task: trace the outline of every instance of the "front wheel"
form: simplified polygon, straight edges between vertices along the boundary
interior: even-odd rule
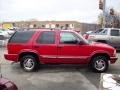
[[[20,61],[21,66],[25,71],[29,72],[34,71],[38,69],[38,65],[39,65],[35,57],[31,55],[26,55],[22,57]]]
[[[99,73],[107,71],[108,67],[109,66],[108,61],[106,56],[95,56],[92,60],[90,64],[92,70],[96,72],[100,72]]]

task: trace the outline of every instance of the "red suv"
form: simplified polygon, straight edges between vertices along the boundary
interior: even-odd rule
[[[112,64],[116,62],[117,58],[116,57],[116,50],[112,47],[106,44],[98,43],[88,43],[82,36],[77,33],[73,31],[67,30],[44,30],[40,29],[40,30],[19,31],[16,32],[10,39],[7,45],[8,52],[9,53],[4,55],[5,57],[5,59],[16,62],[20,62],[21,67],[26,71],[33,71],[39,68],[39,64],[89,64],[92,70],[98,72],[103,72],[107,70],[109,65],[109,61]]]

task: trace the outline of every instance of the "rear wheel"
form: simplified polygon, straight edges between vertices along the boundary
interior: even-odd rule
[[[108,67],[109,66],[108,61],[106,56],[104,56],[98,55],[100,56],[95,56],[92,60],[90,64],[92,70],[96,72],[100,72],[99,73],[107,71]]]
[[[34,56],[30,55],[26,55],[22,57],[20,61],[21,66],[24,70],[29,72],[37,70],[39,66],[39,64]]]

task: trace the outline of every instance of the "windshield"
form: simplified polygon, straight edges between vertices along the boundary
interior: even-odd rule
[[[92,33],[99,33],[103,31],[105,29],[100,29],[94,32]]]

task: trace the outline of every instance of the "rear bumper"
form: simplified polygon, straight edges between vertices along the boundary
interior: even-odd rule
[[[16,54],[4,54],[5,59],[11,61],[17,62],[18,60],[18,55]]]
[[[116,57],[110,57],[110,63],[113,64],[117,61],[118,58]]]

